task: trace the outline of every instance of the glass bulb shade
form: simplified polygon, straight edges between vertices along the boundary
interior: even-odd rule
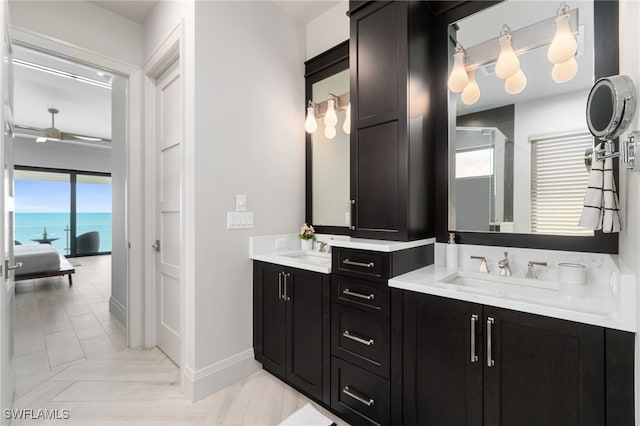
[[[500,38],[500,51],[495,68],[495,73],[498,78],[507,79],[516,74],[520,67],[520,62],[511,45],[511,39],[509,35],[505,35]]]
[[[335,138],[336,134],[337,134],[336,129],[334,126],[326,126],[324,132],[324,134],[327,139],[331,139]]]
[[[578,64],[574,57],[571,57],[569,60],[563,63],[554,65],[552,71],[552,79],[557,83],[564,83],[569,81],[575,77],[578,71]]]
[[[333,99],[329,99],[327,102],[327,111],[324,118],[324,122],[325,126],[328,126],[335,127],[338,121],[337,116],[334,105],[335,105],[335,101]]]
[[[351,132],[351,109],[350,102],[347,107],[345,116],[345,120],[343,124],[343,130],[346,134],[350,134]]]
[[[468,82],[469,78],[464,66],[464,52],[454,54],[454,64],[449,77],[448,82],[448,87],[451,92],[458,93],[464,89]]]
[[[481,94],[480,89],[475,78],[475,71],[471,71],[469,77],[469,81],[468,83],[462,92],[461,97],[462,102],[467,105],[472,105],[476,103],[479,99]]]
[[[311,106],[307,108],[307,116],[305,122],[305,128],[306,132],[310,133],[314,133],[317,129],[317,123],[315,117],[315,107]]]
[[[565,63],[571,59],[575,54],[577,50],[577,42],[570,29],[569,14],[561,15],[556,18],[556,32],[547,52],[547,57],[550,62],[556,64],[560,64]]]
[[[517,69],[519,70],[511,77],[505,80],[504,88],[506,92],[512,95],[518,94],[522,92],[526,88],[527,84],[527,79],[524,73],[521,69]]]

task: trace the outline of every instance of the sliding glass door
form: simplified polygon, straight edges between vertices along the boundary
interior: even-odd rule
[[[50,244],[60,252],[69,257],[111,253],[111,178],[110,174],[51,169],[47,169],[17,166],[15,173],[16,225],[15,244]]]

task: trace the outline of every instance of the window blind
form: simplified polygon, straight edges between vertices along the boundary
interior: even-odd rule
[[[529,140],[531,144],[531,232],[544,234],[589,236],[594,234],[591,229],[580,227],[578,224],[583,205],[584,196],[588,182],[589,174],[584,165],[584,151],[593,146],[593,136],[587,131],[576,133],[548,136]]]

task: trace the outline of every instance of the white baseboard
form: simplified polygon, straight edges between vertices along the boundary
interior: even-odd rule
[[[223,360],[200,369],[195,370],[186,364],[184,368],[184,392],[189,399],[194,402],[222,389],[260,370],[261,366],[258,362],[254,360],[254,354],[253,347]]]
[[[115,299],[111,296],[109,300],[109,312],[126,328],[127,309],[119,301]]]

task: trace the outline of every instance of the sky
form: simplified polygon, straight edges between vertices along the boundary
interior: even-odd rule
[[[63,182],[53,182],[26,180],[15,180],[15,203],[16,213],[36,212],[41,213],[58,213],[70,211],[70,184]],[[77,183],[77,213],[111,212],[111,185]]]

